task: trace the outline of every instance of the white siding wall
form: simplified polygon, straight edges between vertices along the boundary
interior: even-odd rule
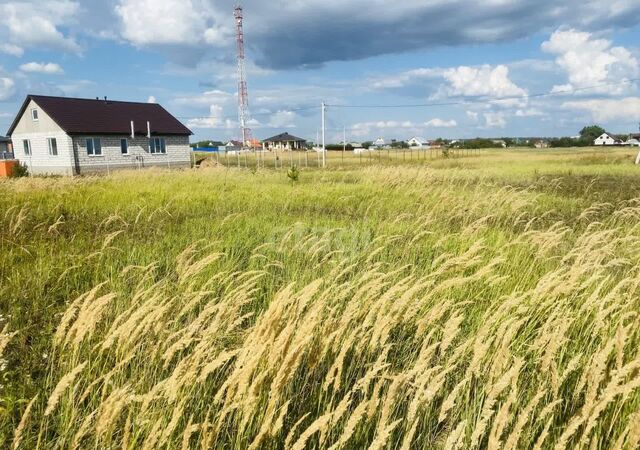
[[[44,111],[31,101],[17,125],[11,137],[12,139],[15,156],[21,163],[27,166],[32,174],[49,174],[72,175],[72,140]],[[58,156],[49,155],[48,138],[55,138],[57,142]],[[23,145],[25,139],[31,141],[31,156],[25,155]],[[36,109],[38,113],[38,121],[33,121],[31,115],[31,109]]]
[[[191,167],[191,153],[188,136],[156,136],[165,138],[166,148],[166,154],[150,154],[149,149],[149,138],[137,135],[135,139],[124,136],[73,136],[73,145],[79,161],[81,174],[104,172],[121,169],[131,169],[157,166],[171,168],[178,168]],[[86,140],[93,137],[101,139],[102,156],[88,156]],[[129,155],[123,155],[121,151],[121,139],[127,139],[129,148]]]
[[[13,133],[12,138],[15,157],[23,164],[29,168],[29,172],[35,175],[72,175],[72,139],[62,131],[56,132],[44,132],[24,134]],[[55,138],[57,143],[58,156],[54,156],[49,154],[48,138]],[[29,140],[31,145],[31,156],[26,155],[24,151],[23,140]]]

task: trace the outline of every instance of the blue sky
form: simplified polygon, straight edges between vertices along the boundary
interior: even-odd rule
[[[324,99],[330,106],[327,113],[329,141],[340,141],[345,127],[348,140],[361,141],[378,137],[405,139],[412,137],[539,136],[575,135],[585,124],[598,123],[612,132],[636,132],[640,122],[640,20],[640,3],[636,0],[550,0],[408,0],[404,1],[362,0],[244,0],[248,77],[253,134],[260,139],[285,131],[313,140],[320,125],[319,105]],[[7,129],[27,93],[94,98],[105,96],[119,100],[159,102],[195,132],[193,140],[238,138],[233,1],[201,0],[54,0],[26,1],[0,0],[0,133]],[[410,104],[439,105],[415,108],[347,108],[341,106],[406,105]]]

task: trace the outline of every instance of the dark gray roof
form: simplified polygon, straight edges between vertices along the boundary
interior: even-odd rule
[[[11,141],[11,139],[6,137],[0,136],[0,143],[7,143]]]
[[[263,142],[306,142],[306,140],[289,134],[290,133],[283,133],[264,140]]]
[[[135,134],[147,135],[147,120],[150,124],[152,134],[177,135],[192,135],[191,131],[161,106],[154,103],[143,103],[125,102],[99,99],[84,99],[30,95],[25,100],[20,111],[7,134],[11,135],[18,122],[23,115],[31,99],[68,134],[104,134],[127,135],[131,133],[131,121],[134,121]]]

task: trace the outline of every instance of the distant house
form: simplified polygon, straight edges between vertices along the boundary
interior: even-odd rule
[[[623,145],[627,146],[636,147],[640,147],[640,139],[634,138],[629,138],[628,140],[623,143]]]
[[[622,145],[636,147],[640,147],[640,134],[630,134],[628,138]]]
[[[596,146],[609,146],[622,145],[623,143],[620,139],[613,137],[607,133],[605,133],[595,139],[594,144]]]
[[[492,142],[498,147],[505,148],[507,147],[507,145],[506,141],[502,140],[493,140]]]
[[[385,147],[386,143],[384,139],[385,138],[378,138],[373,144],[374,147],[382,148]]]
[[[306,140],[289,134],[285,132],[267,139],[262,142],[263,149],[268,150],[280,150],[285,151],[302,150],[306,149],[307,145],[307,141]]]
[[[223,148],[221,148],[221,151],[230,152],[236,152],[242,150],[243,146],[241,141],[233,140],[231,140],[225,144]]]
[[[534,143],[534,147],[540,149],[544,149],[549,148],[550,145],[549,142],[543,140],[539,140]]]
[[[9,130],[17,158],[28,167],[33,174],[49,174],[74,175],[105,172],[117,169],[157,166],[170,167],[191,167],[189,139],[192,132],[158,104],[70,98],[28,95]]]
[[[429,147],[429,144],[427,140],[421,137],[414,137],[406,141],[410,148],[411,147],[423,148],[424,147]]]
[[[438,149],[443,148],[443,146],[442,142],[438,141],[429,141],[428,144],[429,148],[434,149]]]

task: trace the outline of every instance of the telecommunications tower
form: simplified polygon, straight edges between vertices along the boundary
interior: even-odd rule
[[[238,108],[240,131],[241,138],[243,147],[248,145],[251,140],[251,131],[247,125],[249,118],[249,104],[245,68],[245,54],[244,43],[243,20],[243,11],[242,6],[238,3],[234,11],[234,15],[236,23],[236,29],[238,76]]]

